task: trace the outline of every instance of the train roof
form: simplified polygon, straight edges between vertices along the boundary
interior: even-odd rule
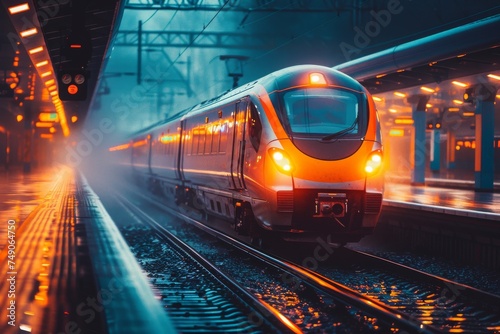
[[[309,73],[316,72],[323,73],[327,84],[331,86],[337,86],[359,91],[364,91],[363,87],[359,82],[345,74],[329,67],[318,65],[296,65],[273,72],[261,78],[225,92],[211,99],[206,100],[189,108],[180,111],[164,120],[156,123],[131,135],[132,138],[140,137],[148,134],[156,128],[162,126],[175,120],[181,120],[189,116],[203,111],[207,107],[222,103],[229,99],[242,95],[257,86],[261,86],[269,93],[282,90],[290,87],[309,86],[308,77]]]

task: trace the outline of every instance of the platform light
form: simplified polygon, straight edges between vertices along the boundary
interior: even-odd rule
[[[43,51],[44,50],[43,46],[38,46],[40,47],[36,47],[32,49],[31,49],[28,51],[30,55],[32,55]]]
[[[314,72],[309,74],[309,80],[310,84],[317,84],[324,85],[327,83],[324,75],[321,73]]]
[[[463,104],[463,101],[455,99],[454,98],[453,103],[460,105]]]
[[[402,117],[394,119],[394,123],[400,125],[410,125],[414,124],[414,120],[412,118],[408,117]]]
[[[401,92],[395,91],[397,92],[392,93],[395,95],[401,97],[406,97],[406,94],[405,94]]]
[[[377,102],[381,102],[384,100],[381,98],[376,96],[372,96],[373,100]]]
[[[389,132],[389,136],[394,137],[403,137],[405,133],[404,129],[400,128],[391,128]]]
[[[45,139],[51,139],[53,138],[53,134],[42,133],[41,135],[40,133],[40,138]]]
[[[391,108],[387,110],[391,113],[397,113],[397,109]]]
[[[497,80],[500,80],[500,76],[499,75],[491,74],[486,75],[490,78]]]
[[[452,107],[448,108],[448,111],[451,112],[459,112],[460,110],[460,108],[456,107]]]
[[[452,81],[452,85],[453,84],[460,87],[466,87],[469,86],[465,83],[458,81]]]
[[[35,123],[35,127],[40,128],[49,128],[53,126],[53,122],[42,122],[40,121]]]
[[[463,117],[473,117],[475,115],[474,111],[464,111],[462,114]]]
[[[28,3],[24,3],[19,5],[9,7],[8,9],[11,15],[17,14],[23,12],[30,10],[29,4]]]

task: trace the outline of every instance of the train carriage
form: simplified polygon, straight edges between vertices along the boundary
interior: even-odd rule
[[[327,234],[330,240],[341,243],[357,241],[374,230],[380,212],[383,192],[382,147],[379,122],[374,103],[369,93],[355,80],[335,70],[321,66],[303,65],[281,70],[187,110],[179,116],[140,133],[133,138],[130,152],[132,168],[181,202],[187,203],[210,214],[229,219],[241,233],[259,236],[261,231],[268,231],[288,240],[308,241]]]

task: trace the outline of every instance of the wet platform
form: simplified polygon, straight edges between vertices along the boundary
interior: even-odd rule
[[[0,288],[0,333],[21,333],[26,332],[47,333],[70,332],[144,333],[154,332],[154,328],[167,328],[171,325],[168,318],[157,302],[140,268],[99,199],[79,173],[64,166],[53,166],[33,170],[30,174],[25,174],[19,169],[1,173],[0,212],[0,272],[2,277]],[[489,193],[478,193],[473,190],[410,185],[398,182],[387,182],[383,209],[398,208],[442,213],[452,221],[454,216],[468,219],[468,225],[475,226],[477,216],[495,223],[500,220],[500,194],[495,192]],[[417,215],[413,215],[416,222],[425,220]]]
[[[77,172],[64,166],[37,170],[27,176],[20,171],[12,171],[4,175],[3,181],[4,185],[0,200],[6,210],[2,212],[2,226],[4,245],[0,253],[0,333],[152,333],[159,328],[174,331],[173,327],[151,290],[136,261],[97,197]]]

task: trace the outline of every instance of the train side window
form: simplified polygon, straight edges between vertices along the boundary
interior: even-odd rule
[[[220,124],[215,125],[215,123],[212,128],[212,141],[211,152],[212,154],[216,154],[219,153],[219,149],[220,133],[220,128],[221,128]]]
[[[208,125],[205,126],[206,138],[205,145],[204,154],[211,154],[211,149],[213,137],[212,126],[208,124]]]
[[[206,131],[205,127],[200,127],[199,132],[199,142],[198,147],[197,154],[200,155],[204,154],[206,135]]]
[[[192,148],[191,153],[192,151],[192,155],[197,155],[198,153],[198,146],[200,134],[200,132],[198,128],[194,128],[196,129],[193,129],[193,135]]]
[[[228,121],[226,121],[221,125],[220,132],[220,138],[219,153],[221,154],[225,154],[226,152],[227,143],[229,124],[228,126]]]
[[[261,137],[262,131],[262,126],[261,121],[256,107],[251,101],[249,104],[249,118],[247,124],[250,141],[255,150],[258,151],[260,144]]]

